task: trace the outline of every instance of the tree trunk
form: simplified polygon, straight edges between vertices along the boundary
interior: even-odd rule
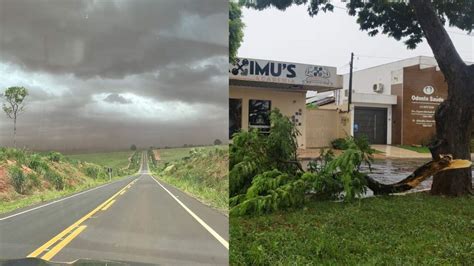
[[[451,155],[447,156],[446,155],[435,160],[429,162],[418,168],[410,175],[404,179],[396,183],[390,184],[383,184],[368,176],[364,175],[367,182],[367,186],[373,191],[375,195],[379,195],[403,192],[414,188],[429,177],[434,175],[443,171],[454,169],[463,169],[468,168],[473,164],[468,160],[453,160]]]
[[[14,144],[14,148],[16,148],[16,116],[14,119],[14,134],[13,138]]]
[[[474,105],[474,67],[466,65],[462,60],[456,50],[451,40],[433,7],[430,0],[411,0],[418,21],[430,46],[448,85],[448,97],[438,108],[435,114],[437,142],[431,149],[433,159],[436,160],[443,154],[452,154],[454,159],[462,159],[471,160],[469,143],[472,126],[472,120]],[[472,175],[471,168],[446,171],[435,175],[434,176],[431,193],[435,195],[445,195],[458,196],[472,193]]]
[[[468,94],[459,92],[458,95],[451,97],[440,105],[435,114],[437,139],[440,141],[432,149],[432,157],[436,158],[443,154],[452,154],[455,159],[464,159],[471,160],[470,149],[470,142],[472,127],[472,119],[473,115],[472,108],[473,103],[469,101]],[[472,173],[471,168],[447,171],[439,173],[434,176],[431,192],[434,195],[445,195],[458,196],[468,194],[472,194]],[[453,83],[462,83],[451,85],[456,87],[456,91],[461,86],[465,86],[469,89],[468,85],[464,85],[462,81]],[[469,88],[474,90],[474,85]],[[468,90],[459,90],[463,92]]]

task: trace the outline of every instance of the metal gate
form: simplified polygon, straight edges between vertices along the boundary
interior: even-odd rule
[[[354,118],[354,136],[357,137],[366,136],[371,144],[387,144],[387,108],[359,107],[355,107]]]

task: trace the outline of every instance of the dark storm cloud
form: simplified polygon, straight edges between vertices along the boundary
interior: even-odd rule
[[[228,61],[227,2],[216,0],[142,0],[72,1],[0,0],[0,90],[13,86],[26,86],[30,92],[27,103],[27,110],[18,120],[18,144],[40,149],[107,149],[128,148],[131,142],[141,145],[174,145],[186,143],[211,143],[216,138],[227,139],[227,75]],[[10,144],[12,125],[3,114],[0,118],[0,145]]]
[[[77,76],[86,78],[96,76],[111,78],[120,78],[129,74],[135,74],[154,70],[172,63],[182,63],[227,53],[226,37],[208,37],[225,32],[226,5],[213,0],[209,1],[180,0],[176,1],[157,1],[145,0],[123,1],[68,1],[4,0],[0,3],[1,47],[1,58],[30,69],[56,73],[72,73]],[[178,34],[195,23],[202,23],[203,27],[195,29],[195,35]]]
[[[115,94],[110,94],[105,98],[104,99],[105,102],[115,103],[126,104],[132,103],[133,102],[129,99],[127,99],[122,96],[118,94],[114,93]]]

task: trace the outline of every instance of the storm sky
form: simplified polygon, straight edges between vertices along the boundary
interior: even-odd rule
[[[243,8],[243,22],[245,23],[243,43],[238,52],[239,57],[275,60],[311,64],[318,64],[337,67],[338,74],[349,73],[350,52],[354,52],[354,71],[416,56],[433,56],[431,49],[424,38],[416,49],[408,50],[402,41],[398,41],[386,35],[368,36],[367,31],[361,31],[359,26],[356,22],[357,17],[349,16],[345,7],[347,2],[336,0],[331,2],[336,6],[333,12],[321,12],[315,17],[308,16],[307,5],[293,6],[283,11],[274,8],[270,8],[263,11],[258,11],[253,9]],[[464,61],[474,62],[474,34],[469,35],[455,27],[445,26],[459,54]],[[315,95],[311,91],[308,95]],[[332,93],[322,93],[326,95]]]
[[[67,150],[116,150],[129,148],[132,143],[140,147],[191,144],[210,144],[217,138],[227,140],[228,120],[228,54],[227,1],[215,0],[140,0],[74,1],[0,0],[0,92],[11,86],[24,86],[29,90],[26,111],[18,118],[17,146],[40,150],[48,149]],[[11,145],[13,124],[3,112],[0,116],[0,145]]]

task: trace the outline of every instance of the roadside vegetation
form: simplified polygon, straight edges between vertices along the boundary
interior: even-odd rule
[[[228,146],[214,146],[195,148],[161,149],[159,153],[161,160],[157,160],[156,167],[152,168],[156,176],[161,180],[180,189],[197,198],[204,203],[209,205],[225,213],[228,212],[229,189],[228,172],[228,162],[229,158],[228,151]],[[148,154],[150,159],[153,153],[149,150]]]
[[[117,163],[117,158],[111,155],[109,161],[105,160],[106,155],[87,155],[65,156],[59,152],[37,153],[26,150],[2,147],[0,150],[0,213],[4,213],[19,208],[46,201],[77,192],[108,182],[109,178],[104,167],[108,165],[125,165],[125,167],[116,169],[113,173],[113,178],[118,178],[136,172],[139,164],[140,156],[135,153],[130,159],[130,163]],[[98,159],[96,158],[102,158],[99,164],[90,162]]]
[[[472,197],[444,198],[430,196],[423,193],[416,193],[404,196],[392,196],[367,198],[353,203],[343,203],[327,201],[314,201],[307,204],[302,208],[276,212],[268,215],[237,217],[230,218],[230,265],[427,265],[470,265],[474,259],[473,240],[474,236],[473,225],[474,201]]]
[[[347,138],[340,142],[344,145],[342,153],[337,156],[330,150],[323,150],[319,158],[309,163],[308,168],[303,170],[296,157],[298,132],[292,122],[276,109],[271,112],[271,128],[269,134],[261,134],[257,131],[241,132],[234,135],[230,150],[229,176],[230,190],[230,260],[234,265],[343,264],[415,264],[424,263],[447,264],[466,264],[473,259],[472,240],[473,234],[470,229],[474,222],[472,218],[474,200],[472,196],[449,199],[421,194],[364,198],[370,182],[360,166],[364,164],[371,165],[373,152],[366,139]]]

